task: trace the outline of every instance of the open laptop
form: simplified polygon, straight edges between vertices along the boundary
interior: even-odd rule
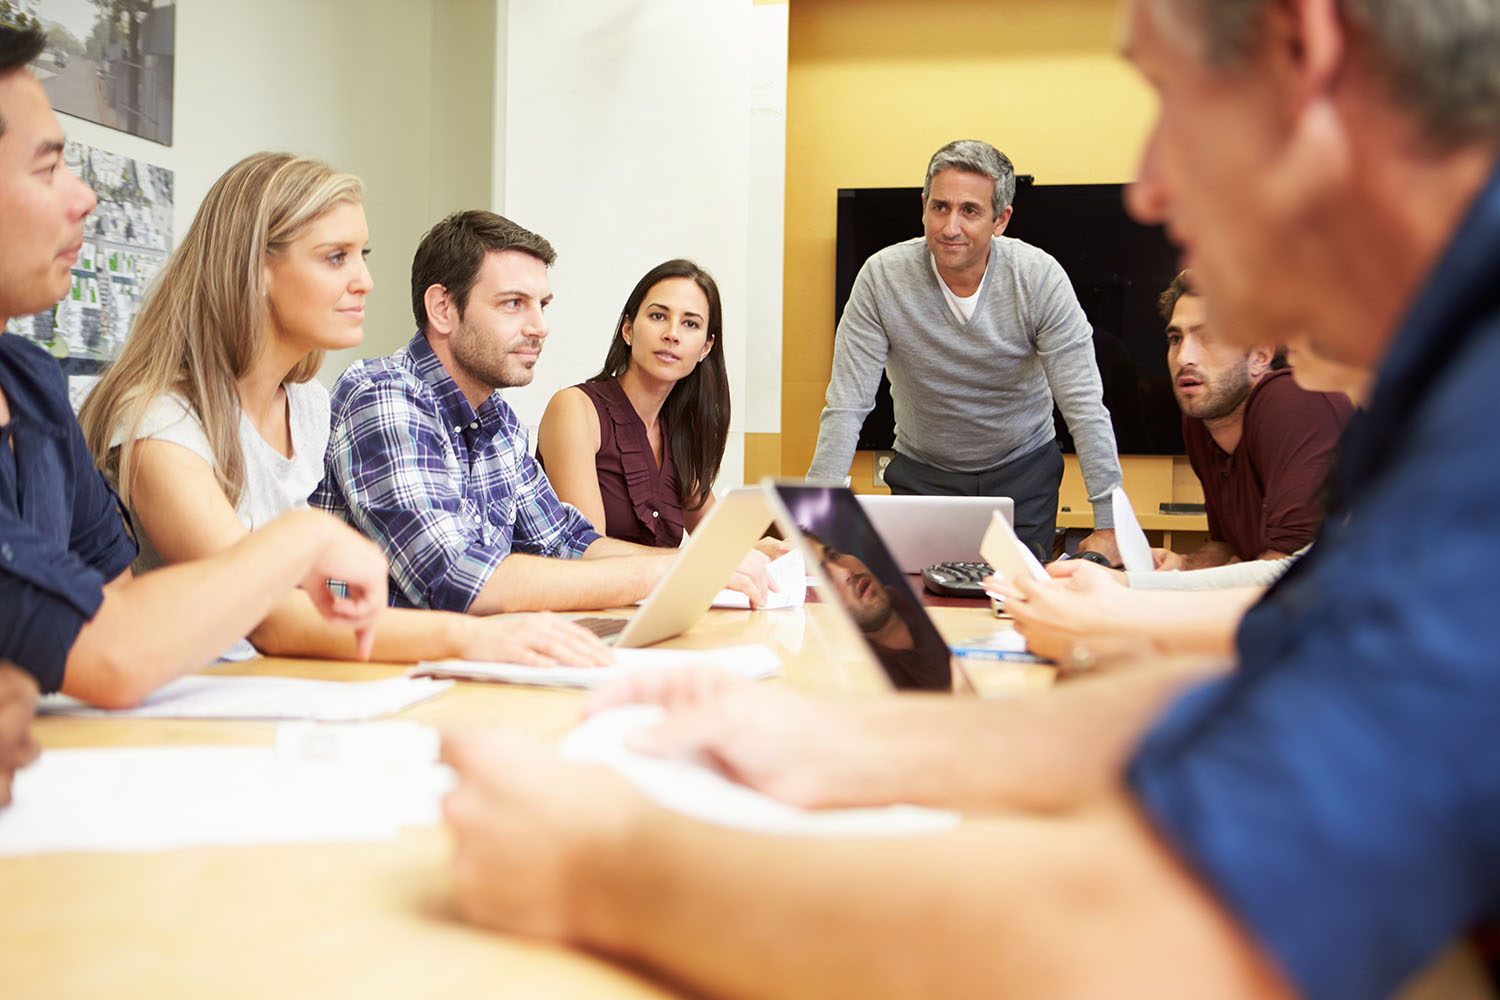
[[[979,545],[994,512],[998,510],[1007,521],[1014,525],[1014,501],[1006,497],[931,496],[860,494],[857,499],[875,529],[885,541],[898,568],[905,573],[917,573],[938,563],[980,561]]]
[[[608,643],[625,648],[648,646],[683,633],[702,617],[750,549],[772,523],[773,516],[762,488],[745,488],[731,491],[716,501],[667,572],[634,615],[628,618],[586,617],[573,619]]]

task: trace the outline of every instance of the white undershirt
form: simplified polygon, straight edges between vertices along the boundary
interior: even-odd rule
[[[939,272],[933,255],[929,254],[930,265],[949,307],[961,324],[967,324],[972,317],[976,305],[988,276],[989,262],[987,261],[985,274],[974,293],[964,297],[957,296],[948,285]]]

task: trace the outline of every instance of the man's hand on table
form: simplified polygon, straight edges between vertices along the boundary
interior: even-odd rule
[[[876,759],[879,737],[868,728],[858,706],[812,698],[785,688],[740,678],[720,669],[697,667],[635,673],[592,692],[585,703],[586,715],[624,704],[655,704],[667,710],[662,723],[631,738],[630,748],[657,756],[700,754],[729,778],[787,803],[812,808],[883,804],[868,774]]]
[[[1111,529],[1100,529],[1093,532],[1080,541],[1078,548],[1079,553],[1089,551],[1096,552],[1108,559],[1110,566],[1119,566],[1122,562],[1122,558],[1118,548],[1115,531]]]
[[[547,612],[508,614],[469,618],[465,623],[464,659],[521,664],[531,666],[607,666],[616,661],[613,651],[591,632],[567,618]]]
[[[443,812],[456,844],[451,870],[458,907],[465,918],[487,927],[572,943],[585,942],[585,908],[580,902],[589,890],[590,860],[613,855],[629,833],[634,818],[652,806],[620,777],[601,765],[580,765],[562,761],[552,748],[524,734],[501,730],[478,733],[449,733],[444,735],[442,759],[455,770],[459,783],[443,802]]]

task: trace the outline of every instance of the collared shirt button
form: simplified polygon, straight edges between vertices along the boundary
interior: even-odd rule
[[[470,429],[479,429],[479,424],[477,420],[470,423]]]
[[[658,511],[653,511],[651,516],[656,519],[659,515]]]
[[[477,525],[483,525],[483,518],[477,514],[474,518],[474,523]]]

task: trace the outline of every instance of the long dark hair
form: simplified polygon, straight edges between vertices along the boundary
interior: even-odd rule
[[[588,381],[595,382],[620,377],[628,367],[632,349],[622,336],[625,322],[633,322],[650,289],[663,280],[685,278],[696,282],[708,301],[707,334],[712,343],[708,354],[689,374],[677,382],[667,397],[662,412],[668,426],[668,442],[676,472],[679,498],[685,511],[698,509],[708,499],[726,447],[731,409],[730,392],[723,346],[721,301],[713,276],[690,260],[674,259],[658,265],[641,278],[631,293],[619,317],[602,370]]]

